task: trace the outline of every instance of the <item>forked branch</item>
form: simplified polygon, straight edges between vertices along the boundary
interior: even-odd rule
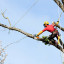
[[[7,19],[11,27],[11,23],[9,19],[9,18],[4,16],[4,12],[1,13],[4,18]]]

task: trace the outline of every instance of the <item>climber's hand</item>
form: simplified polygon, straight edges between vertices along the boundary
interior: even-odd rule
[[[38,35],[36,34],[34,34],[34,37],[38,37]]]
[[[40,37],[36,34],[35,33],[34,37],[38,38]]]

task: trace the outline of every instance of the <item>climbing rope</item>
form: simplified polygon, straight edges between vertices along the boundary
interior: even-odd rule
[[[29,12],[38,2],[40,0],[36,0],[32,5],[24,14],[15,24],[14,27],[18,22],[19,24],[20,20],[22,20]],[[25,37],[23,38],[18,40],[5,46],[4,49],[15,43],[17,43],[24,39],[25,38],[27,37]]]
[[[39,1],[40,0],[36,0],[32,5],[24,14],[15,24],[14,26],[20,22],[20,20],[22,20],[29,12]]]
[[[64,53],[60,52],[61,59],[61,63],[64,64]],[[58,8],[58,12],[59,16],[58,20],[59,22],[62,14],[62,11],[60,15],[59,12],[60,14],[59,10],[59,6]],[[61,29],[61,27],[59,28]],[[61,32],[61,30],[59,31]],[[61,45],[63,46],[63,44]],[[58,4],[59,4],[59,3],[58,2]],[[61,36],[60,35],[60,37],[61,37]],[[62,47],[62,48],[63,48],[64,47]]]
[[[18,43],[22,40],[26,38],[27,37],[24,37],[16,41],[5,46],[4,49],[5,49],[13,44]]]
[[[36,0],[32,5],[24,14],[15,24],[14,27],[18,22],[19,24],[20,20],[22,20],[29,12],[38,2],[40,0]],[[25,37],[23,38],[18,40],[5,46],[4,49],[15,43],[17,43],[24,39],[25,38],[27,37]],[[2,13],[2,14],[4,18],[8,19],[10,25],[11,27],[11,24],[8,17],[4,17],[4,13],[6,10]]]
[[[38,2],[40,0],[36,0],[32,5],[24,14],[15,24],[14,27],[18,22],[19,24],[20,20],[22,20],[28,13]],[[23,38],[18,40],[5,46],[4,49],[15,43],[17,43],[24,39],[25,38],[27,37],[25,37]],[[10,26],[11,24],[8,17],[5,19],[8,19]],[[3,17],[5,16],[3,14],[5,13],[2,13]]]

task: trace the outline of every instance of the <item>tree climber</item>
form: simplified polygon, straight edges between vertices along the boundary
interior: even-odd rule
[[[55,42],[56,44],[60,43],[62,46],[64,50],[64,45],[61,39],[60,40],[60,35],[57,29],[56,27],[55,29],[55,26],[54,21],[50,26],[49,23],[50,22],[46,21],[45,20],[44,25],[45,28],[36,35],[35,34],[36,38],[39,38],[37,37],[45,31],[48,31],[52,33],[48,38],[50,40],[54,38],[55,37],[56,37],[58,41],[58,43],[57,43],[55,39]],[[57,21],[56,24],[59,24],[59,21]]]

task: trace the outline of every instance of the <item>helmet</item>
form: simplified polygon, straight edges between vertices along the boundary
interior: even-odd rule
[[[49,23],[50,22],[46,21],[45,20],[44,25],[49,25]]]

